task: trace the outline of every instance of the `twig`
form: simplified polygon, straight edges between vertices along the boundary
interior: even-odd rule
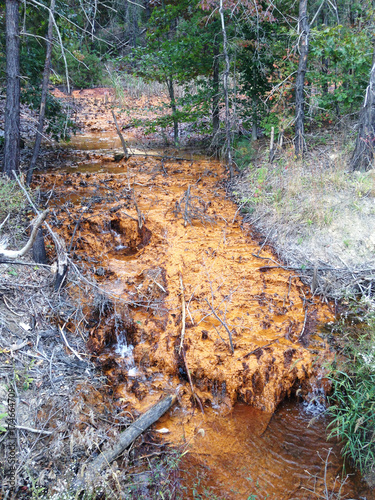
[[[80,361],[84,361],[81,357],[69,344],[64,334],[63,330],[59,324],[59,329],[65,343],[68,348]]]
[[[0,231],[2,228],[5,224],[9,218],[10,217],[10,213],[9,212],[7,216],[2,223],[0,225]]]
[[[24,315],[24,313],[18,313],[11,308],[9,304],[8,304],[4,294],[3,298],[2,296],[5,305],[11,313],[19,317],[23,317]]]
[[[20,430],[24,430],[29,432],[41,434],[46,435],[52,435],[53,433],[53,431],[47,431],[38,429],[30,428],[25,426],[19,425],[15,425],[15,428]]]
[[[185,365],[186,371],[193,396],[198,403],[203,414],[204,414],[204,409],[199,397],[196,395],[192,381],[189,368],[188,367],[184,349],[183,351],[182,349],[182,354],[184,363]]]
[[[302,337],[304,333],[306,325],[307,319],[308,307],[306,307],[305,310],[305,314],[303,326],[300,334],[298,338],[299,341]]]
[[[238,358],[238,360],[247,358],[254,354],[259,350],[263,349],[277,342],[279,342],[277,341],[285,336],[283,335],[282,335],[278,337],[269,342],[269,343],[262,346],[257,347],[257,348],[243,356],[242,358]]]
[[[33,262],[28,262],[16,261],[4,259],[1,258],[1,255],[0,258],[0,264],[5,264],[20,265],[34,267],[44,267],[49,269],[52,267],[51,265]]]
[[[181,350],[183,349],[184,338],[185,334],[186,316],[186,308],[184,294],[184,287],[183,282],[182,275],[181,272],[179,276],[180,278],[181,295],[182,309],[182,320],[181,339],[178,353],[181,354]]]
[[[209,302],[206,298],[205,300],[215,317],[222,325],[226,330],[228,334],[230,343],[231,350],[232,354],[234,353],[234,349],[232,339],[232,334],[225,322],[219,317],[214,308]]]

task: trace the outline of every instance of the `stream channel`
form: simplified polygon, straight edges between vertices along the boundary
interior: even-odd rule
[[[339,443],[326,441],[327,418],[324,414],[326,381],[321,375],[321,367],[333,355],[320,333],[318,325],[333,320],[332,311],[308,290],[293,273],[280,267],[274,254],[241,218],[236,205],[225,195],[225,171],[218,161],[179,151],[179,160],[157,157],[133,156],[127,161],[113,162],[113,150],[120,148],[115,132],[76,136],[62,155],[62,166],[37,174],[37,182],[45,192],[54,191],[49,203],[56,213],[55,227],[69,243],[73,238],[72,257],[96,274],[100,287],[120,299],[108,302],[103,299],[92,328],[88,348],[99,360],[117,398],[126,410],[142,412],[167,394],[178,394],[178,404],[156,423],[155,430],[174,447],[186,443],[187,451],[182,461],[183,478],[193,499],[194,485],[201,484],[200,492],[209,487],[219,498],[246,499],[374,498],[355,475],[348,478],[339,496],[328,496],[324,489],[338,493],[342,480],[342,462]]]

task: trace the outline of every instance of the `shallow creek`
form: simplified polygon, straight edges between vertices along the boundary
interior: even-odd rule
[[[65,167],[38,174],[38,182],[45,191],[54,189],[50,202],[56,213],[55,227],[69,242],[73,240],[72,255],[95,273],[100,286],[120,300],[102,303],[93,319],[89,348],[101,363],[114,388],[114,393],[125,409],[143,411],[166,394],[178,393],[178,404],[155,425],[156,431],[174,446],[185,443],[188,450],[182,461],[183,476],[193,499],[193,488],[204,475],[203,485],[225,499],[257,498],[296,499],[323,498],[325,486],[338,492],[342,465],[338,443],[325,441],[326,418],[322,414],[326,380],[321,378],[321,366],[333,355],[319,334],[318,324],[333,320],[332,310],[309,292],[292,272],[283,269],[261,239],[255,239],[249,226],[243,223],[236,207],[226,196],[223,182],[226,173],[218,162],[181,153],[187,161],[135,156],[126,162],[113,163],[113,149],[118,147],[117,137],[109,133],[76,137],[70,146],[81,152],[68,151]],[[351,477],[344,486],[345,498],[374,498]]]

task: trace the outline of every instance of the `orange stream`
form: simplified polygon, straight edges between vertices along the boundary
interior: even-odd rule
[[[276,408],[288,395],[297,391],[302,396],[325,384],[320,380],[321,364],[332,356],[317,330],[318,323],[333,319],[330,310],[309,292],[294,274],[281,268],[264,268],[278,265],[273,254],[254,240],[249,226],[242,223],[236,207],[226,196],[222,184],[224,169],[214,160],[176,161],[134,157],[127,162],[118,164],[96,158],[66,169],[39,175],[38,183],[45,189],[54,187],[55,193],[52,201],[61,224],[59,230],[69,243],[78,218],[80,222],[74,237],[74,254],[101,273],[100,286],[129,303],[129,309],[117,302],[115,314],[93,328],[90,347],[99,358],[124,408],[143,411],[167,393],[178,393],[179,404],[159,421],[156,427],[167,429],[166,439],[175,445],[187,442],[189,453],[184,457],[183,468],[187,469],[186,480],[191,487],[194,467],[206,472],[206,482],[225,498],[246,498],[251,494],[281,499],[306,499],[311,497],[303,488],[314,488],[314,482],[305,471],[320,475],[316,487],[321,488],[326,454],[323,448],[335,447],[335,456],[331,455],[328,481],[331,487],[341,466],[337,445],[325,444],[323,416],[307,426],[312,416],[302,411],[301,404],[284,403],[274,414]],[[183,217],[187,203],[176,207],[189,187],[195,212],[185,226]],[[179,352],[183,327],[183,302],[185,306],[184,356]],[[90,137],[90,149],[96,149],[95,140]],[[195,397],[188,379],[188,370],[191,376]],[[232,354],[228,330],[231,334],[234,351]],[[204,416],[199,408],[198,399],[205,412]],[[139,230],[140,213],[144,222]],[[347,491],[354,491],[350,483]]]

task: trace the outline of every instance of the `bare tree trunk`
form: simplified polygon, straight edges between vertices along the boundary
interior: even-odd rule
[[[226,140],[226,154],[227,166],[229,170],[230,174],[231,180],[233,176],[233,165],[231,147],[231,136],[230,113],[229,105],[228,82],[230,70],[230,65],[227,47],[227,38],[224,15],[223,6],[223,0],[220,0],[220,6],[219,11],[221,20],[223,39],[223,52],[226,66],[224,73],[224,81],[225,107],[225,118]]]
[[[20,65],[19,42],[19,0],[6,0],[6,66],[7,86],[5,116],[4,131],[4,157],[3,172],[10,176],[12,175],[12,171],[18,172],[19,168],[20,154]]]
[[[172,110],[172,114],[174,127],[174,142],[176,146],[178,145],[179,141],[179,130],[178,126],[177,109],[175,97],[174,87],[174,83],[172,77],[170,77],[167,81],[167,85],[169,93],[171,110]]]
[[[215,137],[219,130],[220,125],[219,110],[220,95],[219,94],[219,49],[220,49],[218,40],[215,37],[214,46],[213,74],[213,88],[214,94],[212,100],[212,119],[213,133],[213,137]]]
[[[350,166],[351,170],[370,170],[373,166],[375,142],[375,62],[373,62],[369,84],[367,88],[363,107],[359,119],[358,134],[354,152],[350,162]]]
[[[300,0],[299,7],[299,29],[300,43],[299,47],[300,53],[299,64],[296,81],[295,94],[296,107],[295,122],[295,152],[297,157],[304,154],[305,149],[304,130],[304,108],[305,104],[304,93],[304,83],[307,66],[310,30],[307,15],[307,0]]]
[[[55,6],[55,0],[51,0],[50,7],[48,28],[46,42],[46,56],[43,75],[41,99],[40,106],[38,127],[37,130],[32,158],[28,169],[27,178],[27,185],[31,184],[33,172],[39,153],[43,133],[46,103],[48,91],[49,78],[50,74],[53,36],[53,27],[54,25],[53,18]]]

